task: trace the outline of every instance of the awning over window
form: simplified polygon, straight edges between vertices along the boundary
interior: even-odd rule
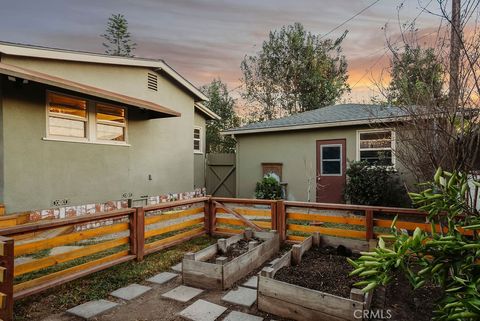
[[[178,117],[182,115],[180,113],[166,107],[147,101],[124,95],[72,81],[62,78],[24,68],[3,63],[0,63],[0,74],[11,76],[60,88],[93,96],[131,106],[149,110],[155,113],[150,113],[151,118],[174,117]]]

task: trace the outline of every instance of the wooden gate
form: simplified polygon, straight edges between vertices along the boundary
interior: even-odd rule
[[[218,153],[213,154],[207,154],[206,161],[206,187],[208,195],[224,197],[236,197],[236,166],[235,162],[236,158],[236,154]]]

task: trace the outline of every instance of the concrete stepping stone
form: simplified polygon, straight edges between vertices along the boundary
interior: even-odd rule
[[[245,283],[242,284],[242,286],[254,289],[257,289],[258,281],[258,276],[252,276],[252,277],[248,279]]]
[[[258,316],[253,315],[240,312],[236,311],[232,311],[222,320],[225,321],[263,321],[263,318]]]
[[[113,308],[118,305],[117,303],[105,300],[95,300],[97,301],[92,301],[84,303],[66,311],[71,314],[72,314],[81,318],[88,319],[103,313]]]
[[[179,263],[171,267],[172,270],[176,272],[180,272],[181,274],[182,270],[182,263]]]
[[[158,284],[163,284],[177,277],[179,275],[175,273],[166,272],[162,272],[148,279],[147,280],[147,281]]]
[[[181,285],[161,295],[164,297],[172,299],[178,301],[182,302],[186,302],[192,299],[198,295],[203,292],[203,290],[192,287]]]
[[[125,287],[115,290],[109,294],[113,296],[124,300],[131,300],[138,297],[143,294],[152,289],[151,288],[151,287],[146,286],[137,284],[132,284]]]
[[[251,307],[255,302],[257,298],[257,291],[253,289],[248,288],[239,286],[237,289],[229,291],[226,295],[222,297],[222,300],[232,304],[234,304],[247,307]]]
[[[200,299],[195,302],[179,313],[179,315],[188,320],[195,321],[214,321],[228,309],[224,307],[201,299]]]

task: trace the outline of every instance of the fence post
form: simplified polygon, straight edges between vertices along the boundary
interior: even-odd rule
[[[277,208],[277,201],[272,201],[270,206],[271,208],[271,229],[274,230],[278,230],[278,225]]]
[[[210,200],[210,230],[214,233],[216,226],[216,204],[212,201],[214,200]]]
[[[373,222],[373,210],[369,209],[370,210],[366,210],[365,215],[366,233],[366,240],[369,241],[369,240],[374,239]]]
[[[212,232],[211,225],[211,221],[212,217],[211,208],[212,203],[211,201],[211,197],[209,197],[209,199],[204,202],[204,227],[207,234],[211,236]]]
[[[280,201],[276,201],[276,207],[277,225],[277,229],[279,233],[280,237],[280,241],[283,242],[286,240],[286,209],[285,204],[283,200],[278,200]]]
[[[129,236],[130,254],[135,255],[139,254],[138,253],[137,228],[137,218],[138,210],[137,212],[136,208],[134,212],[129,214]]]
[[[0,272],[2,278],[0,284],[0,300],[1,304],[0,309],[0,319],[7,321],[13,321],[13,308],[14,304],[13,295],[14,261],[14,241],[12,238],[0,237],[0,263],[2,268]]]
[[[137,261],[142,261],[144,257],[145,249],[145,212],[143,207],[136,207],[136,227],[137,249]]]

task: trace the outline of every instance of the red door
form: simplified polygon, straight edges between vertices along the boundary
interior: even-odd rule
[[[344,203],[343,194],[346,178],[346,143],[345,139],[337,139],[335,140],[321,140],[317,141],[316,151],[317,153],[317,202],[328,203]]]

